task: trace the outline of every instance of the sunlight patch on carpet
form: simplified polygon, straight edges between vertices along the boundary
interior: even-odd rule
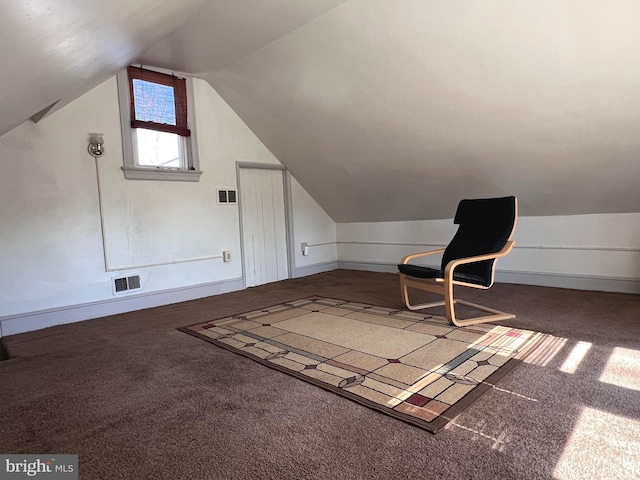
[[[619,347],[615,347],[612,352],[602,373],[599,379],[602,382],[638,391],[640,391],[640,351]]]
[[[550,337],[538,332],[488,324],[458,328],[448,324],[446,319],[420,313],[322,297],[311,297],[181,328],[180,330],[341,395],[382,412],[434,432],[441,428],[465,409],[483,393],[494,386],[494,383]]]
[[[640,421],[613,414],[609,412],[587,407],[583,407],[570,437],[553,473],[553,478],[559,480],[606,479],[617,480],[640,479]],[[600,452],[600,455],[594,455],[593,452]]]

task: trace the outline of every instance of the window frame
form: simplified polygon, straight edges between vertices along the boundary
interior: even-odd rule
[[[192,77],[181,73],[177,73],[158,68],[145,66],[145,69],[169,75],[175,75],[186,79],[187,106],[187,122],[191,135],[186,137],[180,137],[184,147],[185,159],[185,168],[146,166],[140,166],[137,162],[137,151],[134,138],[135,132],[131,125],[131,116],[130,112],[131,104],[130,81],[127,67],[116,74],[117,80],[118,92],[122,137],[123,157],[122,170],[126,179],[137,180],[193,181],[198,182],[202,173],[199,167],[199,160],[198,156],[193,87]],[[140,65],[131,65],[136,68]]]

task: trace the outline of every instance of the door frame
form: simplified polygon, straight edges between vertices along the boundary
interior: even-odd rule
[[[287,259],[288,279],[294,278],[294,265],[295,257],[293,227],[293,213],[291,187],[291,178],[290,173],[285,166],[278,164],[264,163],[241,161],[236,161],[236,177],[238,196],[238,206],[239,222],[243,288],[247,289],[247,280],[245,268],[245,247],[243,227],[243,217],[242,192],[240,182],[241,169],[257,169],[278,170],[282,171],[284,200],[285,231],[287,246]]]

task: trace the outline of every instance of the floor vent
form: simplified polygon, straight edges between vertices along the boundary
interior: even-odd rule
[[[115,278],[113,280],[113,284],[114,294],[119,294],[134,290],[141,288],[139,275],[134,275],[134,276]]]

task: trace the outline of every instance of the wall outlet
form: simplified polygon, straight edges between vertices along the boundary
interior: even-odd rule
[[[223,251],[222,257],[223,255],[223,261],[226,262],[230,262],[231,260],[231,252],[229,251]]]
[[[301,249],[303,256],[307,256],[309,253],[309,248],[307,242],[302,242],[301,245]]]

